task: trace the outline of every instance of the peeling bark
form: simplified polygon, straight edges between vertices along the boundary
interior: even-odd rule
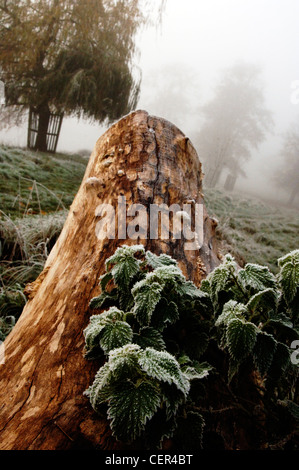
[[[0,449],[87,449],[96,447],[104,450],[121,448],[121,444],[112,437],[107,420],[96,416],[83,392],[92,382],[99,365],[84,359],[84,344],[83,329],[87,326],[91,312],[87,309],[90,299],[100,293],[98,278],[105,270],[105,261],[119,245],[142,243],[149,249],[157,254],[164,252],[176,258],[185,275],[199,285],[202,278],[218,264],[217,247],[213,246],[215,226],[204,208],[204,243],[200,250],[184,251],[184,240],[107,240],[98,240],[95,232],[97,220],[95,212],[98,205],[104,203],[116,204],[118,195],[124,195],[128,204],[139,203],[149,208],[150,203],[182,204],[191,199],[198,203],[203,203],[201,165],[193,146],[180,130],[167,121],[149,115],[144,111],[136,111],[116,123],[98,140],[92,153],[82,183],[71,207],[63,230],[46,263],[45,268],[37,280],[26,288],[28,302],[19,320],[5,342],[5,364],[0,366]]]

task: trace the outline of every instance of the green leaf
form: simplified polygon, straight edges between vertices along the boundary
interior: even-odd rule
[[[177,261],[168,255],[164,254],[161,254],[158,256],[147,250],[146,255],[147,264],[153,268],[154,269],[163,266],[168,266],[172,265],[177,266]]]
[[[92,309],[108,308],[116,303],[118,298],[117,295],[116,289],[114,289],[111,293],[105,292],[107,291],[102,292],[99,296],[92,298],[88,306]]]
[[[230,384],[234,376],[238,373],[240,365],[240,361],[230,356],[229,361],[228,380],[228,384]]]
[[[280,342],[277,342],[277,345],[272,362],[272,363],[268,371],[268,375],[273,379],[275,380],[279,380],[283,375],[285,373],[291,362],[290,359],[290,349],[284,344]]]
[[[106,363],[97,371],[93,384],[83,393],[88,397],[93,408],[96,412],[100,412],[100,405],[108,400],[113,392],[113,375],[111,371],[108,363]]]
[[[177,430],[174,436],[175,438],[176,446],[180,451],[196,451],[202,448],[203,428],[204,430],[205,423],[204,419],[200,413],[192,411],[188,411],[185,417],[180,417],[177,421],[178,425]]]
[[[188,380],[181,371],[180,366],[176,360],[172,355],[167,352],[163,351],[157,351],[152,348],[147,348],[141,352],[138,361],[141,368],[151,377],[163,382],[166,382],[170,384],[175,384],[179,390],[181,390],[186,396],[188,392],[191,385]]]
[[[165,382],[160,385],[162,397],[166,407],[166,413],[167,419],[169,419],[177,414],[179,407],[186,402],[186,396],[182,391],[178,389],[176,385]]]
[[[236,360],[240,362],[251,352],[254,346],[256,341],[257,331],[257,327],[252,323],[243,321],[243,320],[237,318],[229,321],[227,328],[227,342],[229,351],[231,356]]]
[[[222,264],[217,267],[208,275],[207,280],[210,286],[209,291],[214,307],[217,308],[218,306],[219,296],[220,292],[228,290],[233,284],[233,276],[236,272],[236,264],[233,259],[233,258],[227,255],[224,260]]]
[[[279,292],[272,288],[267,288],[253,295],[248,302],[246,306],[249,311],[255,312],[258,310],[260,310],[268,312],[272,310],[276,312],[278,304],[279,296]]]
[[[136,439],[144,429],[147,421],[151,419],[159,407],[160,403],[160,393],[158,387],[153,383],[145,380],[141,380],[136,383],[129,381],[121,383],[114,390],[113,394],[110,399],[108,413],[108,417],[111,421],[111,428],[114,435],[120,440],[126,442],[130,442]]]
[[[287,408],[290,413],[296,421],[299,421],[299,405],[290,400],[286,399],[284,400],[278,400],[278,403],[283,406]]]
[[[238,273],[238,279],[241,283],[246,289],[250,288],[254,291],[262,291],[269,288],[277,290],[277,285],[275,277],[266,266],[261,266],[256,264],[248,263],[244,269],[240,269]]]
[[[140,270],[140,264],[138,260],[133,256],[138,252],[144,255],[144,248],[142,245],[138,245],[130,246],[124,245],[119,247],[116,251],[111,257],[106,260],[106,268],[108,272],[112,264],[111,273],[117,286],[118,286],[120,290],[127,290],[129,287],[131,282]]]
[[[287,303],[290,304],[293,300],[297,292],[299,285],[299,250],[296,250],[279,259],[278,262],[280,269],[278,276],[278,281],[282,289],[283,295]]]
[[[184,365],[182,368],[182,372],[187,376],[188,380],[201,379],[202,379],[208,376],[210,371],[212,370],[212,368],[209,364],[205,363],[200,363],[196,361],[194,361],[190,364]]]
[[[175,323],[179,318],[179,312],[176,303],[172,301],[168,302],[168,300],[163,296],[157,305],[155,310],[152,315],[151,322],[152,326],[161,331],[170,324]]]
[[[271,365],[277,346],[277,342],[273,336],[264,332],[259,332],[257,335],[256,342],[253,349],[253,356],[254,362],[259,372],[263,377],[267,373]]]
[[[164,286],[156,282],[149,284],[143,280],[136,283],[132,291],[135,303],[133,311],[140,325],[144,326],[148,326],[150,324],[151,318],[156,306],[161,298],[161,294]]]
[[[140,371],[140,367],[138,361],[141,351],[140,345],[132,344],[127,344],[121,347],[111,350],[109,354],[109,367],[112,372],[114,377],[121,379],[124,377],[128,378],[136,375]]]
[[[151,327],[145,327],[140,329],[139,333],[134,333],[133,340],[134,343],[138,344],[141,348],[145,349],[147,347],[151,347],[157,350],[165,350],[165,344],[162,336],[160,332],[155,329]]]
[[[222,313],[220,314],[215,323],[215,326],[219,327],[217,326],[227,325],[230,320],[237,318],[244,318],[245,316],[248,312],[246,306],[243,304],[233,300],[229,300],[223,307]]]
[[[106,287],[110,280],[112,280],[113,277],[111,271],[100,276],[99,281],[100,287],[101,285],[102,292],[104,292],[106,288]]]
[[[131,343],[133,336],[133,332],[129,324],[125,322],[121,321],[117,321],[107,324],[103,329],[101,334],[100,345],[106,354],[111,350],[125,345]]]

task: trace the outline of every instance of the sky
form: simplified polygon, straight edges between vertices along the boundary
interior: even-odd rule
[[[183,87],[184,91],[189,89],[192,96],[192,112],[184,108],[185,116],[181,114],[179,123],[175,122],[186,135],[193,134],[200,125],[200,119],[194,111],[209,100],[224,68],[231,66],[237,61],[256,64],[261,67],[267,109],[272,111],[275,124],[275,132],[253,153],[251,161],[247,165],[248,176],[245,181],[240,181],[240,185],[251,187],[267,186],[265,175],[269,170],[269,165],[276,165],[282,134],[299,115],[299,104],[292,102],[293,87],[299,79],[299,0],[167,0],[161,25],[157,29],[153,26],[141,31],[136,38],[139,53],[136,59],[136,65],[142,72],[141,94],[137,108],[146,110],[153,114],[157,114],[155,104],[161,80],[166,83],[160,98],[162,102],[167,94],[167,73],[176,73],[177,69],[184,80]],[[73,118],[64,119],[57,151],[73,152],[84,149],[91,151],[96,141],[107,127]],[[26,128],[22,127],[0,132],[0,141],[21,146],[26,145]],[[169,118],[166,108],[162,117]],[[159,0],[151,0],[154,4]]]

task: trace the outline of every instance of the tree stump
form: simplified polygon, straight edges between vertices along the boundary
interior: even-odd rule
[[[189,200],[203,205],[201,164],[193,146],[180,130],[166,120],[150,116],[144,111],[136,111],[116,123],[98,140],[92,153],[82,183],[71,207],[62,232],[47,261],[43,271],[34,283],[27,286],[26,292],[29,299],[19,320],[5,342],[5,364],[0,365],[1,380],[0,389],[0,448],[12,450],[45,449],[49,450],[72,449],[117,449],[123,446],[112,437],[107,420],[96,415],[83,393],[92,382],[98,366],[84,358],[84,344],[83,329],[87,326],[91,312],[88,307],[90,299],[100,293],[98,279],[105,269],[105,260],[122,244],[144,243],[146,249],[158,254],[164,252],[176,258],[184,274],[197,285],[219,263],[216,246],[213,246],[215,223],[208,215],[204,207],[204,242],[199,250],[184,251],[184,240],[138,239],[99,239],[96,234],[97,215],[96,211],[99,204],[116,204],[119,195],[125,196],[128,205],[138,202],[148,208],[153,204],[183,204]]]

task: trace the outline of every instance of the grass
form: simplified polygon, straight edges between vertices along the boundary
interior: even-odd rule
[[[277,205],[266,203],[260,200],[244,197],[244,195],[234,194],[229,194],[219,190],[212,190],[210,189],[205,191],[205,199],[209,215],[217,218],[219,222],[217,232],[218,239],[221,241],[223,251],[232,253],[241,265],[245,262],[250,262],[268,266],[275,274],[277,271],[277,259],[283,255],[299,247],[299,241],[298,237],[299,229],[299,212]]]
[[[35,280],[42,270],[47,257],[62,230],[68,209],[74,198],[82,180],[88,160],[78,155],[47,154],[0,146],[0,176],[1,180],[0,193],[1,209],[0,216],[0,341],[10,332],[22,311],[26,301],[23,291],[26,284]],[[223,253],[231,252],[239,263],[252,262],[268,266],[272,271],[277,272],[277,259],[288,252],[298,248],[299,218],[298,211],[287,209],[234,194],[229,194],[219,190],[205,190],[205,200],[209,214],[217,218],[219,222],[217,236],[221,243],[221,249]]]
[[[55,154],[55,156],[49,154],[0,146],[0,176],[1,180],[0,199],[0,207],[7,215],[13,218],[29,214],[45,214],[68,208],[74,198],[85,171],[87,159],[78,155],[69,155]]]

